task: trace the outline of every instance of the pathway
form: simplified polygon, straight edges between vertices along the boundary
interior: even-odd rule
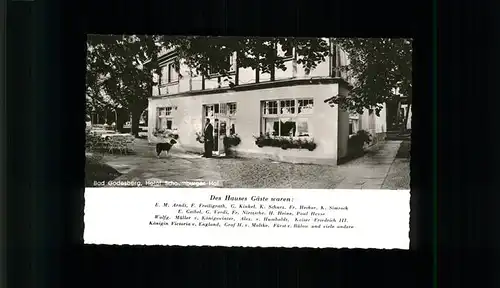
[[[395,159],[397,153],[402,141],[385,141],[378,145],[372,150],[368,151],[364,156],[355,160],[339,166],[339,172],[345,175],[344,180],[335,188],[340,189],[381,189]]]
[[[372,148],[365,156],[336,167],[317,165],[298,164],[284,163],[258,159],[207,159],[195,154],[185,153],[177,149],[168,156],[163,155],[161,159],[157,159],[153,148],[146,143],[138,144],[137,155],[113,156],[105,156],[104,161],[108,164],[124,174],[116,179],[125,181],[168,180],[171,186],[184,187],[193,187],[193,182],[197,182],[196,187],[253,188],[266,188],[327,189],[408,189],[409,181],[400,181],[409,177],[409,162],[406,163],[399,161],[397,167],[394,166],[396,153],[402,141],[386,141]]]

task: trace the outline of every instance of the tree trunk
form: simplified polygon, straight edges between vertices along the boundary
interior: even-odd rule
[[[142,114],[147,107],[148,103],[146,102],[141,101],[130,105],[129,109],[130,113],[129,115],[132,116],[128,119],[131,121],[131,128],[130,133],[136,137],[138,137],[140,131],[139,124]]]
[[[116,130],[120,132],[123,130],[124,123],[125,124],[128,120],[128,111],[125,109],[117,109],[116,111],[117,115],[116,124]]]
[[[276,68],[275,67],[275,63],[277,55],[277,44],[275,40],[273,39],[272,45],[273,51],[272,58],[273,56],[273,61],[271,65],[270,74],[270,81],[275,81],[275,72]]]
[[[189,91],[192,91],[192,81],[193,75],[192,68],[189,68]]]
[[[260,67],[258,64],[255,69],[255,83],[259,83],[260,81]],[[257,62],[261,61],[260,60],[260,56],[258,53],[256,56]]]
[[[134,111],[132,112],[131,129],[131,134],[138,138],[140,130],[139,127],[140,117],[142,113],[142,111]]]

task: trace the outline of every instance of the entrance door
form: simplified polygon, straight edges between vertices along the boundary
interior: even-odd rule
[[[227,110],[227,103],[222,103],[220,104],[216,104],[204,105],[203,123],[206,124],[206,119],[210,119],[210,123],[214,126],[214,140],[213,151],[214,155],[220,155],[224,152],[224,148],[223,141],[224,137],[230,134],[231,130],[234,125],[228,115]]]
[[[219,155],[223,150],[222,140],[220,134],[220,119],[219,104],[212,104],[208,105],[204,105],[203,124],[203,128],[205,124],[207,119],[210,119],[210,123],[212,124],[213,128],[213,135],[214,139],[213,152],[214,155]],[[222,149],[221,151],[221,147],[222,145]]]

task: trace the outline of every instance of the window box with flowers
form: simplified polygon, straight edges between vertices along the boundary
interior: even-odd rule
[[[260,148],[267,146],[272,147],[278,147],[284,150],[291,149],[306,149],[310,151],[314,151],[316,149],[317,145],[312,138],[288,137],[273,137],[268,134],[264,134],[254,138],[256,139],[255,144]]]

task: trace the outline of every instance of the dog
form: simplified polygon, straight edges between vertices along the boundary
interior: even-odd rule
[[[166,151],[167,156],[169,152],[173,145],[174,145],[178,142],[176,140],[172,139],[171,138],[170,142],[164,143],[160,143],[156,144],[156,148],[157,158],[160,158],[160,154],[164,151]]]

